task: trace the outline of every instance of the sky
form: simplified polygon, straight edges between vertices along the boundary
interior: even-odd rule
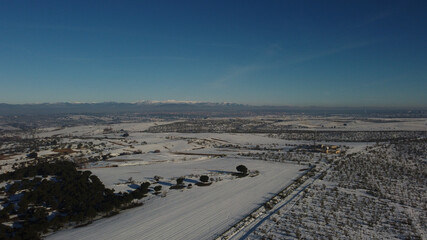
[[[276,1],[232,1],[184,1],[21,1],[0,0],[0,103],[91,102],[134,102],[144,100],[176,100],[238,103],[256,105],[320,106],[427,107],[427,1],[377,1],[373,0],[363,1]]]

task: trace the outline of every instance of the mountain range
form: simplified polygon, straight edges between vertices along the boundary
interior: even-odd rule
[[[54,103],[20,104],[12,104],[0,103],[0,115],[6,116],[15,115],[34,115],[57,114],[99,114],[130,113],[139,113],[143,114],[154,113],[181,113],[202,114],[210,115],[213,113],[218,113],[234,115],[251,115],[286,114],[368,114],[417,114],[426,115],[426,109],[393,108],[357,107],[307,107],[285,106],[259,106],[231,103],[219,103],[191,101],[178,101],[174,100],[160,101],[149,101],[145,100],[131,103],[110,102],[92,103],[72,103],[68,102]]]

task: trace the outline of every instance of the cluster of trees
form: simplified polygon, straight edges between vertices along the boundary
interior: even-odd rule
[[[412,138],[412,139],[419,138],[425,136],[425,131],[329,131],[295,130],[290,130],[278,134],[274,133],[269,134],[269,137],[291,140],[306,140],[310,141],[314,139],[321,139],[322,141],[337,142],[377,142],[393,140],[400,140]]]
[[[36,239],[40,238],[41,234],[50,230],[56,230],[62,227],[64,223],[73,222],[80,223],[90,221],[98,215],[103,214],[107,215],[114,211],[132,206],[133,199],[140,199],[147,194],[150,183],[146,182],[140,185],[134,192],[114,194],[114,190],[106,188],[96,175],[92,175],[91,171],[77,171],[75,163],[58,161],[53,163],[39,163],[33,166],[22,168],[12,172],[0,175],[0,181],[11,180],[17,180],[0,190],[5,192],[7,196],[4,203],[4,208],[0,211],[0,239]],[[5,222],[14,222],[14,226],[22,226],[18,228],[8,227],[2,224]],[[17,217],[13,219],[9,219],[12,215]]]

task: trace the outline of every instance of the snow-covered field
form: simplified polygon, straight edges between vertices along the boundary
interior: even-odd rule
[[[328,142],[316,138],[316,144],[335,145],[347,153],[340,155],[330,155],[313,151],[291,151],[299,146],[307,146],[313,144],[313,140],[292,140],[279,138],[269,134],[229,133],[184,133],[170,132],[156,133],[144,132],[150,127],[170,122],[151,122],[149,123],[126,123],[106,125],[90,125],[74,127],[38,129],[35,135],[38,147],[37,153],[40,158],[69,160],[78,163],[82,170],[88,170],[100,178],[106,187],[114,189],[116,192],[131,191],[140,184],[147,181],[151,183],[150,192],[143,202],[142,206],[122,211],[118,215],[101,219],[83,227],[61,230],[47,236],[48,239],[213,239],[250,214],[304,173],[303,169],[316,165],[322,165],[323,170],[333,163],[337,165],[343,156],[360,155],[372,148],[377,143],[364,141]],[[251,238],[262,239],[267,236],[297,238],[301,235],[307,237],[317,231],[313,228],[319,221],[325,234],[318,234],[319,237],[335,236],[334,229],[327,224],[325,219],[317,219],[321,214],[323,218],[333,211],[336,200],[327,201],[332,195],[352,202],[353,195],[362,196],[361,202],[373,197],[365,193],[361,194],[353,189],[336,193],[335,187],[342,179],[333,184],[326,180],[319,180],[299,196],[302,200],[300,209],[298,202],[295,209],[284,214],[279,212],[259,226],[246,233]],[[303,117],[299,119],[291,118],[280,122],[272,121],[277,125],[291,125],[297,128],[359,131],[406,131],[426,131],[427,119],[354,119],[348,118],[308,119]],[[31,160],[27,155],[32,147],[25,140],[21,144],[9,143],[0,145],[0,172],[12,171],[13,167]],[[239,178],[232,174],[241,163],[252,171],[260,171],[256,176]],[[338,223],[347,216],[338,214],[335,218],[341,232],[335,235],[342,236],[355,232],[363,237],[359,227],[350,231]],[[169,189],[178,177],[185,177],[185,185],[193,185],[179,190]],[[209,186],[196,186],[200,175],[208,175],[213,183]],[[311,223],[305,225],[299,223],[298,213],[304,218],[308,214]],[[153,194],[152,188],[157,185],[162,185],[162,194]],[[382,236],[371,233],[377,230],[369,225],[369,236]],[[326,213],[318,214],[324,204],[328,207]],[[154,180],[154,175],[163,177],[158,182]],[[332,175],[328,172],[328,181],[339,174]],[[276,233],[268,235],[268,229],[273,229]],[[308,209],[313,210],[313,216],[305,212]],[[293,230],[282,230],[283,226],[292,228]],[[388,153],[377,158],[386,158]],[[8,151],[15,148],[23,150]],[[345,211],[352,208],[344,207]],[[369,170],[375,168],[365,167]]]
[[[297,119],[291,119],[281,122],[274,124],[279,126],[281,125],[290,126],[294,128],[300,127],[309,130],[319,130],[324,129],[333,130],[340,131],[338,130],[359,131],[372,131],[391,130],[414,131],[419,130],[424,131],[427,127],[427,120],[423,118],[378,118],[360,119],[356,119],[348,117],[335,117],[319,118],[301,117]]]
[[[250,226],[241,232],[236,239],[244,239],[239,237],[243,235],[245,239],[426,239],[427,235],[426,201],[427,193],[426,177],[425,160],[426,155],[425,148],[426,144],[425,140],[404,140],[393,144],[385,143],[368,147],[368,151],[358,153],[352,156],[334,162],[331,169],[324,177],[317,179],[294,199],[285,203],[286,207],[273,211],[255,226]]]
[[[100,178],[107,188],[115,188],[116,192],[132,190],[132,184],[127,183],[130,178],[137,184],[147,181],[154,183],[153,176],[164,177],[157,185],[162,185],[163,193],[156,196],[151,194],[145,199],[143,206],[124,211],[113,217],[98,220],[88,226],[60,231],[48,236],[47,239],[212,239],[249,214],[303,173],[305,165],[259,161],[237,156],[243,150],[232,148],[217,148],[227,144],[250,149],[258,145],[278,148],[287,150],[289,144],[304,143],[271,138],[261,134],[213,134],[207,133],[191,134],[169,133],[149,133],[141,132],[154,124],[120,124],[110,126],[110,133],[104,133],[105,126],[86,126],[82,128],[42,129],[39,134],[40,137],[62,136],[65,144],[75,146],[80,142],[93,142],[95,147],[80,149],[80,154],[89,155],[106,154],[111,154],[107,160],[86,163],[85,167]],[[258,170],[260,174],[254,177],[237,178],[230,175],[241,164],[246,165],[250,171]],[[194,185],[191,189],[169,190],[175,179],[182,176],[186,178],[185,183]],[[214,180],[212,185],[203,187],[195,186],[199,175],[207,175]],[[124,132],[128,132],[130,137],[120,137]],[[122,153],[132,153],[127,156]],[[98,144],[105,144],[98,148]]]
[[[194,187],[190,189],[181,190],[169,190],[167,197],[153,197],[140,207],[128,210],[108,219],[103,219],[85,227],[61,231],[48,237],[47,239],[211,239],[224,231],[233,224],[259,206],[268,198],[288,184],[300,174],[299,170],[303,167],[297,165],[228,158],[215,158],[194,162],[164,163],[141,166],[132,166],[113,168],[93,169],[92,172],[98,176],[108,186],[114,187],[116,182],[120,182],[130,177],[137,181],[144,181],[155,175],[159,175],[165,178],[177,177],[192,174],[208,174],[212,177],[216,176],[218,171],[234,171],[236,165],[244,164],[250,169],[261,171],[258,176],[218,181],[207,187]]]

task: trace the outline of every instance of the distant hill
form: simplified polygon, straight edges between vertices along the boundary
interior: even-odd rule
[[[4,116],[17,115],[34,115],[57,114],[119,114],[130,113],[151,114],[172,113],[176,114],[216,116],[242,116],[278,114],[307,114],[314,115],[347,114],[368,115],[370,116],[378,114],[385,115],[414,116],[420,117],[426,115],[426,109],[369,108],[326,107],[303,107],[281,106],[258,106],[230,103],[193,102],[189,101],[176,101],[171,100],[167,101],[142,101],[134,103],[105,102],[99,103],[70,103],[66,102],[62,103],[24,104],[8,104],[0,103],[0,115]]]
[[[31,114],[82,114],[111,113],[128,113],[169,112],[180,112],[219,111],[223,112],[232,111],[240,111],[248,108],[250,106],[228,103],[182,102],[172,102],[168,101],[164,102],[144,101],[145,102],[129,103],[108,102],[96,103],[70,103],[66,102],[62,103],[23,104],[0,104],[0,115]]]

